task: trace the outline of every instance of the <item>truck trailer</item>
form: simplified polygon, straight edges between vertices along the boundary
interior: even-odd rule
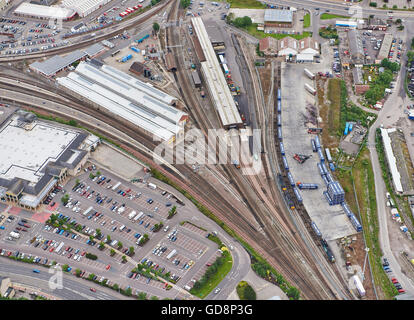
[[[305,75],[310,79],[313,80],[315,79],[315,74],[314,74],[306,68],[304,70]]]
[[[317,92],[315,89],[308,84],[306,82],[305,87],[305,89],[310,93],[315,96]]]

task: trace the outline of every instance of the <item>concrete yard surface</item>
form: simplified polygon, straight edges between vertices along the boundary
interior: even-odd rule
[[[91,154],[91,159],[96,161],[98,163],[103,167],[127,179],[131,179],[138,176],[138,174],[144,169],[138,162],[119,152],[108,145],[102,144],[98,149]]]
[[[320,160],[317,153],[312,152],[311,140],[314,136],[307,133],[305,125],[306,103],[316,104],[315,98],[304,89],[305,82],[315,87],[314,83],[304,75],[304,67],[316,73],[320,70],[318,65],[304,64],[283,64],[282,66],[282,80],[281,84],[282,98],[282,130],[284,146],[286,151],[286,157],[295,182],[310,183],[317,183],[320,189],[314,190],[306,190],[300,191],[303,198],[303,202],[311,218],[317,225],[326,240],[332,240],[353,234],[355,231],[345,214],[340,205],[330,206],[323,193],[327,188],[319,173],[317,164]],[[308,155],[312,155],[305,163],[300,164],[292,158],[295,153]]]

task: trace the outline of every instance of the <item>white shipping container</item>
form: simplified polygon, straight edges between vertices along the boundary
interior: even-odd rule
[[[136,221],[141,218],[144,214],[145,213],[141,212],[139,214],[135,216],[134,221]]]
[[[354,275],[352,278],[352,280],[358,291],[361,297],[365,296],[366,292],[362,284],[362,283],[357,275]]]

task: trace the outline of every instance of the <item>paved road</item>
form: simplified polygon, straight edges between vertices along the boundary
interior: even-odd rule
[[[37,266],[41,273],[33,273],[33,266],[21,262],[17,262],[3,257],[1,257],[0,262],[0,275],[11,277],[11,280],[21,284],[36,288],[44,292],[62,299],[69,300],[111,300],[130,299],[110,289],[93,284],[88,281],[79,279],[73,276],[63,274],[63,289],[50,290],[48,282],[52,274],[48,274],[49,269]],[[97,289],[96,293],[90,291],[91,286]]]
[[[404,114],[402,110],[406,104],[406,100],[407,98],[404,89],[404,81],[405,71],[401,71],[398,77],[396,89],[387,100],[383,108],[379,113],[377,120],[372,126],[369,132],[368,139],[368,144],[370,151],[371,160],[373,167],[376,189],[377,207],[380,229],[380,242],[384,255],[388,260],[396,278],[398,279],[404,289],[409,293],[414,294],[414,283],[401,272],[401,268],[397,260],[393,254],[390,244],[389,234],[387,222],[387,216],[389,213],[385,201],[386,188],[382,177],[382,173],[375,146],[375,133],[377,128],[382,124],[393,123]],[[404,53],[403,59],[404,61],[406,56]]]

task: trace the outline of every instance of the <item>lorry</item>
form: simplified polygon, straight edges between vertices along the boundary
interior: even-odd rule
[[[64,245],[64,241],[63,243],[62,241],[56,249],[55,251],[58,255],[59,254]]]
[[[166,259],[167,257],[167,260],[171,259],[177,252],[176,249],[174,249],[167,255]]]
[[[83,215],[86,216],[87,215],[92,211],[93,207],[91,205],[89,208],[84,211]]]
[[[408,119],[410,120],[414,120],[414,111],[409,111],[408,115]]]
[[[156,185],[152,183],[148,183],[148,187],[154,190],[158,187]]]
[[[139,212],[134,218],[134,221],[136,221],[141,218],[144,214],[143,212]]]
[[[304,70],[305,75],[310,79],[313,80],[315,79],[315,74],[314,74],[306,68]]]
[[[310,93],[315,96],[317,92],[315,89],[308,84],[306,82],[305,87],[305,89]]]
[[[128,217],[130,220],[133,219],[136,214],[136,212],[134,209],[128,216]]]

